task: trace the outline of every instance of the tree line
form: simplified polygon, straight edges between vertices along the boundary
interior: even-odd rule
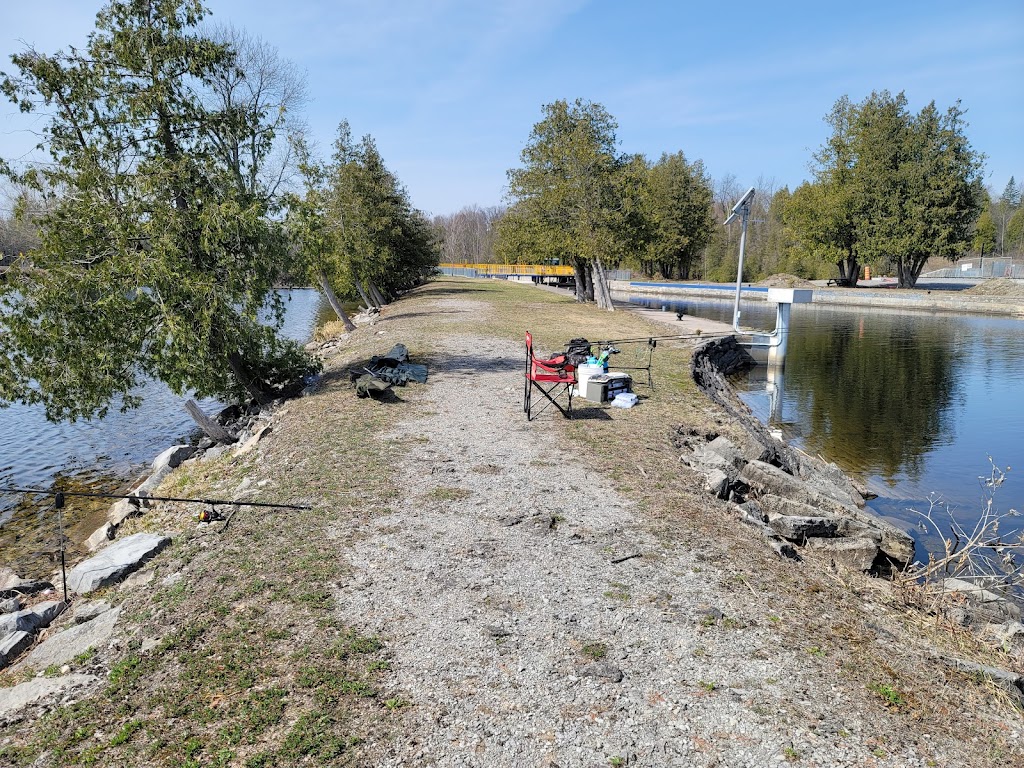
[[[319,284],[346,323],[342,300],[360,298],[373,307],[425,277],[438,259],[431,229],[367,136],[355,143],[343,122],[332,161],[319,161],[306,144],[299,115],[305,98],[304,78],[270,46],[239,31],[207,26],[201,0],[111,0],[101,9],[84,48],[46,54],[30,48],[12,57],[14,71],[0,74],[0,89],[21,111],[46,114],[40,145],[50,160],[22,169],[0,162],[0,171],[15,191],[15,202],[3,219],[4,249],[30,250],[31,269],[9,271],[0,285],[0,406],[16,402],[41,405],[51,420],[101,417],[112,407],[125,409],[138,405],[137,386],[145,376],[163,380],[175,391],[232,400],[251,398],[263,403],[299,388],[319,365],[301,346],[279,336],[284,306],[274,288],[282,283]]]
[[[906,95],[881,91],[856,104],[844,95],[825,118],[832,134],[811,157],[811,179],[793,190],[758,179],[746,249],[744,279],[756,280],[782,271],[806,278],[839,278],[855,286],[864,265],[897,276],[901,287],[913,287],[929,259],[937,257],[952,261],[987,248],[987,253],[1018,253],[1024,225],[1019,192],[1013,180],[995,201],[982,185],[983,158],[968,143],[963,108],[957,103],[942,112],[933,102],[915,114],[909,110]],[[627,267],[650,277],[728,281],[737,275],[737,233],[722,224],[743,190],[732,175],[713,182],[700,160],[688,160],[683,152],[665,153],[655,163],[642,156],[618,153],[615,119],[599,104],[580,100],[547,104],[522,153],[520,167],[508,170],[508,206],[497,220],[483,221],[479,209],[465,209],[456,217],[438,217],[434,222],[446,253],[459,254],[459,261],[555,262],[574,266],[578,298],[608,306],[601,277],[609,268]],[[489,237],[473,239],[464,234],[485,227]]]
[[[320,157],[305,138],[301,115],[306,96],[304,78],[269,45],[235,29],[208,26],[202,0],[108,0],[83,48],[48,54],[30,48],[12,57],[13,71],[0,74],[0,89],[20,110],[45,114],[40,145],[50,160],[18,169],[0,161],[13,195],[0,217],[4,251],[30,251],[30,268],[7,270],[0,284],[0,403],[39,403],[51,419],[87,418],[137,405],[137,385],[145,376],[164,380],[175,392],[264,402],[297,389],[318,366],[302,348],[278,335],[284,307],[273,289],[282,284],[318,285],[348,328],[347,300],[377,307],[429,276],[438,260],[562,263],[574,267],[578,299],[612,308],[606,271],[623,265],[651,276],[729,280],[736,272],[736,233],[720,224],[742,190],[732,176],[713,182],[701,161],[676,150],[652,159],[619,151],[616,121],[600,103],[561,100],[545,106],[522,151],[520,166],[509,170],[506,206],[473,208],[429,221],[411,205],[408,193],[384,161],[371,135],[357,139],[342,119],[330,158]],[[981,183],[982,158],[969,146],[961,106],[910,113],[905,96],[881,91],[856,104],[842,97],[827,117],[833,133],[812,158],[812,179],[793,191],[760,181],[748,246],[747,279],[782,270],[808,277],[857,274],[864,263],[898,271],[901,285],[912,286],[929,256],[957,259],[973,246],[1008,254],[1021,243],[1020,194],[1013,180],[1000,196],[987,198]]]

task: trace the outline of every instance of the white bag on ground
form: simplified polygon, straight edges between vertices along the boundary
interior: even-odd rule
[[[615,407],[626,408],[630,408],[637,404],[637,395],[631,392],[617,394],[610,404]]]

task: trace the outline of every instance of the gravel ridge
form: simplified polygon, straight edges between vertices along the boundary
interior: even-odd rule
[[[869,746],[876,728],[862,692],[842,684],[823,661],[805,649],[786,648],[772,628],[774,606],[751,588],[723,586],[730,576],[701,556],[700,542],[672,542],[656,537],[644,526],[643,511],[559,443],[556,411],[528,423],[521,412],[521,350],[517,344],[453,330],[443,354],[431,361],[429,384],[414,395],[427,403],[383,439],[407,441],[411,446],[389,512],[374,518],[347,556],[354,576],[337,590],[340,609],[386,639],[394,664],[390,682],[395,707],[403,710],[402,736],[377,759],[381,766],[763,766],[791,762],[823,766],[918,766],[943,764],[944,741],[920,734],[930,744],[926,756],[913,744],[891,744],[883,752]],[[483,307],[448,299],[452,323],[469,322]],[[629,411],[610,414],[628,426]]]

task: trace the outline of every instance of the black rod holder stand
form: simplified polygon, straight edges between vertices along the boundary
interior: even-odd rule
[[[62,522],[62,510],[65,504],[65,498],[64,493],[57,491],[54,497],[54,505],[57,511],[58,516],[59,536],[60,552],[64,602],[68,603],[68,597],[66,571],[66,554],[65,539]]]

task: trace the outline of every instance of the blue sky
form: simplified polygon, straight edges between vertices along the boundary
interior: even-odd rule
[[[594,0],[376,0],[207,0],[214,21],[231,23],[265,39],[307,73],[310,97],[305,116],[313,139],[328,151],[339,120],[348,119],[355,135],[372,134],[386,162],[406,186],[415,205],[431,214],[448,213],[470,204],[493,205],[503,201],[506,170],[514,166],[544,103],[578,97],[601,103],[617,119],[620,150],[656,158],[663,152],[684,151],[689,159],[702,159],[715,180],[732,173],[743,188],[762,179],[792,188],[806,178],[810,154],[828,134],[822,118],[842,94],[859,102],[873,90],[905,91],[914,110],[934,99],[943,110],[959,98],[967,110],[968,134],[975,148],[987,155],[985,182],[1000,192],[1011,175],[1024,178],[1024,4],[1019,0],[960,2],[757,3],[745,4]],[[45,52],[83,42],[101,3],[90,0],[0,0],[0,70],[10,70],[9,56],[28,43]],[[0,157],[30,159],[32,122],[0,103]]]

